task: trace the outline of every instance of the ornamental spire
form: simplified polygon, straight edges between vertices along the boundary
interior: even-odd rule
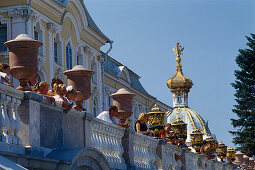
[[[182,71],[182,67],[180,63],[181,61],[180,55],[183,55],[183,53],[182,53],[184,49],[185,48],[181,46],[179,42],[176,43],[176,48],[173,48],[173,52],[174,51],[176,56],[177,56],[176,60],[177,62],[176,71]]]

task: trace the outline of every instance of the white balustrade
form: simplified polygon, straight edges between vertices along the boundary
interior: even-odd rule
[[[213,162],[213,160],[208,160],[205,156],[203,160],[204,164],[205,170],[212,170]]]
[[[188,151],[186,152],[185,153],[186,169],[189,170],[199,169],[198,163],[199,155],[195,153]]]
[[[173,169],[171,170],[181,169],[182,164],[181,163],[180,159],[176,161],[175,157],[177,156],[175,155],[181,156],[182,149],[180,147],[170,144],[167,143],[165,146],[165,155],[166,153],[165,168],[168,169]]]
[[[21,139],[19,138],[18,134],[20,127],[20,120],[17,111],[22,99],[23,99],[24,95],[25,94],[21,91],[5,86],[0,84],[0,107],[1,105],[0,114],[0,132],[1,142],[11,144],[17,144],[21,145],[22,143]]]
[[[136,167],[146,169],[157,169],[156,164],[156,149],[158,142],[158,140],[151,137],[146,136],[138,133],[135,133],[134,138],[134,163]]]
[[[111,165],[111,167],[116,167],[114,168],[122,169],[125,164],[125,162],[123,158],[122,159],[122,155],[124,151],[122,145],[122,138],[124,135],[124,128],[118,126],[95,118],[92,122],[91,125],[91,138],[90,136],[91,143],[91,147],[97,148],[99,151],[103,153]]]
[[[224,170],[225,169],[224,166],[225,163],[216,161],[214,161],[214,169],[220,170]]]

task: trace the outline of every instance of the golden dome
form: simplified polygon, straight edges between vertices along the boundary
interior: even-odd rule
[[[189,91],[192,87],[193,84],[191,79],[184,75],[182,71],[182,67],[180,63],[181,61],[180,55],[182,55],[182,51],[184,50],[184,46],[183,48],[177,41],[176,49],[172,49],[174,50],[177,56],[176,60],[177,62],[176,71],[175,75],[171,78],[167,80],[167,84],[168,88],[172,91],[170,92],[183,91],[189,92]]]

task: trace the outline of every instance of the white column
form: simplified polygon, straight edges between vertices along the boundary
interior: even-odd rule
[[[49,40],[49,76],[50,80],[48,81],[51,81],[54,76],[54,34],[56,31],[56,25],[52,23],[47,23],[47,27],[49,31],[48,30]]]
[[[12,17],[12,37],[13,39],[17,37],[20,34],[24,34],[25,32],[25,22],[27,15],[27,9],[25,8],[18,8],[14,9],[10,9],[8,12],[8,16],[11,17]]]

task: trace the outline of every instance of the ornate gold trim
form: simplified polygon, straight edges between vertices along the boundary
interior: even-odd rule
[[[170,110],[166,112],[166,114],[167,118],[168,118],[174,109],[170,109]]]
[[[187,108],[185,106],[184,108],[188,115],[192,123],[193,128],[196,129],[197,129],[196,124],[195,126],[194,120],[191,114]]]
[[[193,111],[198,118],[202,126],[204,135],[208,136],[207,132],[206,131],[204,123],[201,117],[197,112],[190,108],[188,108],[192,111]]]

